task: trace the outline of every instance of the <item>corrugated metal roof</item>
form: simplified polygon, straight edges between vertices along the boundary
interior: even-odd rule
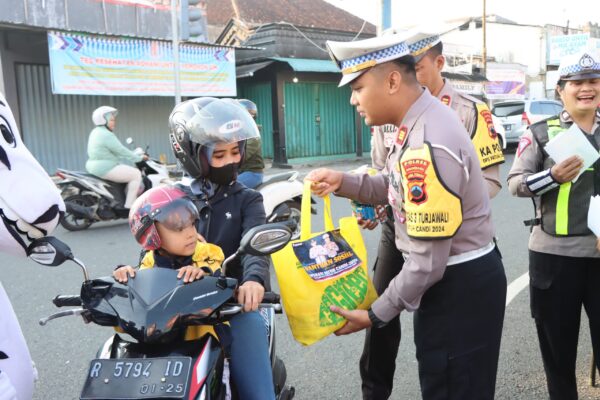
[[[255,72],[266,67],[275,61],[269,60],[270,61],[261,62],[253,64],[243,65],[236,67],[236,76],[239,80],[239,78],[252,77]]]
[[[293,70],[299,72],[315,72],[338,73],[342,73],[337,66],[333,61],[329,60],[306,59],[298,58],[271,57],[271,59],[282,62],[288,63]]]

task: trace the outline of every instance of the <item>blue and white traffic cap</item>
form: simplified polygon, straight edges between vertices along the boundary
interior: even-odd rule
[[[424,56],[426,52],[441,42],[441,36],[460,27],[464,23],[445,23],[443,24],[431,24],[423,25],[410,29],[407,40],[406,41],[409,47],[411,54],[417,62]]]
[[[406,56],[410,54],[408,46],[405,41],[407,35],[404,33],[396,34],[384,35],[359,41],[343,42],[327,41],[326,44],[330,55],[333,61],[337,64],[341,71],[343,76],[338,86],[346,85],[374,66]]]
[[[600,53],[596,50],[585,50],[575,54],[569,55],[562,58],[559,67],[559,80],[578,80],[600,78]]]

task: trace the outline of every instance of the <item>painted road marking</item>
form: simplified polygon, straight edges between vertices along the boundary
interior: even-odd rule
[[[528,271],[522,275],[509,284],[507,289],[506,306],[508,306],[513,299],[524,289],[528,286],[529,282],[529,276]]]

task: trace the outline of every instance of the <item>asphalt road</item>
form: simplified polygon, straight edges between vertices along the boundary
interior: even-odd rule
[[[69,317],[53,321],[44,327],[38,325],[38,319],[56,311],[50,300],[57,294],[71,294],[78,293],[82,277],[79,267],[72,263],[54,268],[40,266],[30,261],[3,256],[2,282],[12,300],[39,372],[35,399],[77,399],[90,361],[99,347],[112,333],[110,329],[84,324],[79,318]],[[278,316],[278,354],[286,363],[289,383],[296,387],[297,399],[360,399],[360,380],[357,364],[362,348],[363,332],[344,337],[329,337],[311,347],[304,347],[293,340],[284,316]],[[528,292],[526,288],[516,294],[511,303],[507,306],[497,383],[497,399],[547,399],[545,380],[533,323],[530,317]],[[117,264],[135,263],[139,250],[125,223],[104,223],[80,233],[72,233],[59,228],[55,234],[70,245],[77,257],[85,262],[93,277],[108,275]],[[495,221],[509,284],[527,272],[527,247],[528,231],[520,222],[532,214],[532,206],[530,200],[513,198],[504,188],[493,202]],[[412,314],[404,312],[402,318],[403,337],[397,362],[393,399],[419,399],[420,395],[413,341]],[[577,368],[580,399],[600,399],[600,388],[588,388],[588,380],[591,351],[586,317],[582,317],[582,327]],[[336,219],[351,212],[348,201],[333,198],[333,214]],[[378,230],[363,235],[368,249],[374,256],[378,241]],[[512,162],[513,155],[508,155],[507,163],[502,168],[503,180]],[[336,167],[348,169],[355,163],[338,163]],[[320,219],[322,204],[318,204],[319,213],[315,220]]]

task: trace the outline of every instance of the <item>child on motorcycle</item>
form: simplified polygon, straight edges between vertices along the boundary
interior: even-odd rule
[[[209,242],[222,247],[225,257],[234,254],[239,247],[242,236],[250,229],[267,222],[261,194],[244,186],[236,181],[238,168],[244,158],[245,144],[248,139],[255,139],[261,137],[256,124],[246,109],[232,99],[198,98],[182,102],[174,108],[169,119],[171,145],[176,157],[185,170],[194,180],[185,190],[194,196],[194,201],[199,211],[198,231]],[[231,373],[240,398],[244,400],[274,400],[275,396],[268,346],[267,331],[264,320],[256,310],[263,297],[268,280],[269,264],[267,257],[246,254],[228,264],[227,275],[239,280],[238,302],[244,305],[245,312],[236,316],[230,320],[232,336],[231,353]]]
[[[224,256],[220,247],[206,242],[196,229],[199,216],[197,207],[186,193],[178,187],[157,187],[149,190],[140,196],[131,207],[129,222],[132,234],[147,252],[143,256],[139,269],[158,267],[175,269],[179,270],[178,277],[186,283],[201,279],[205,275],[219,275]],[[231,374],[241,400],[252,399],[275,399],[266,327],[261,316],[256,312],[248,312],[233,317],[229,323],[231,327]],[[125,283],[130,278],[135,278],[137,269],[126,264],[115,268],[113,276],[118,282]],[[186,340],[194,340],[206,332],[205,327],[188,327],[185,336]],[[238,295],[238,301],[248,306],[247,295]],[[256,297],[257,304],[263,299]]]
[[[217,273],[224,259],[222,250],[217,246],[201,241],[196,230],[196,225],[198,218],[198,212],[192,200],[180,189],[170,186],[164,186],[150,189],[138,198],[131,207],[129,222],[132,234],[146,251],[138,269],[144,269],[156,267],[178,269],[178,279],[183,278],[185,284],[200,279],[206,274],[213,274]],[[114,278],[121,283],[126,283],[129,277],[135,277],[136,269],[130,266],[126,265],[117,267],[113,274]]]

